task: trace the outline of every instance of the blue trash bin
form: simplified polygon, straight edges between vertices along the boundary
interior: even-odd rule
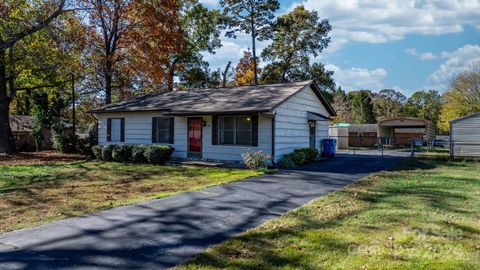
[[[336,143],[337,143],[336,139],[323,139],[322,142],[322,149],[321,156],[325,158],[334,158],[336,154]]]

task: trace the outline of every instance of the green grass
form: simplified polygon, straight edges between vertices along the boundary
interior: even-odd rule
[[[472,162],[454,162],[410,159],[405,161],[397,170],[372,175],[343,189],[320,198],[267,223],[211,248],[178,268],[183,269],[480,269],[480,164]]]
[[[49,165],[38,165],[0,166],[0,233],[53,221],[59,219],[81,215],[109,208],[173,195],[182,192],[198,190],[207,187],[234,181],[261,174],[262,173],[247,170],[203,167],[185,167],[142,165],[129,165],[117,163],[75,162]]]

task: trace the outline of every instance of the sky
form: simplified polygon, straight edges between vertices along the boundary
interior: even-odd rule
[[[365,89],[376,91],[383,89],[395,89],[408,96],[418,90],[432,89],[444,92],[455,75],[480,62],[480,0],[280,0],[281,7],[276,15],[282,15],[292,10],[295,6],[304,5],[307,9],[317,11],[320,17],[328,19],[332,27],[330,44],[313,62],[318,61],[324,64],[328,70],[334,71],[334,78],[337,84],[347,91]],[[223,37],[223,46],[214,55],[208,54],[204,55],[212,70],[224,67],[230,60],[235,66],[243,54],[242,52],[251,48],[250,36],[240,35],[235,39]],[[199,0],[210,8],[219,7],[219,0]],[[257,42],[257,56],[269,42]]]

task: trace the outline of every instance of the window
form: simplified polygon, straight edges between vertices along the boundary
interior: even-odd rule
[[[107,121],[107,141],[112,142],[123,142],[124,140],[124,118],[108,118]]]
[[[362,135],[365,135],[361,132],[360,131],[357,135],[358,138],[363,138],[364,136]]]
[[[152,143],[167,143],[172,144],[173,142],[173,124],[174,118],[172,117],[154,117],[152,120]]]
[[[157,142],[160,143],[168,143],[169,141],[169,132],[170,134],[169,127],[169,119],[167,118],[157,118]]]
[[[219,117],[219,144],[232,145],[252,145],[252,120],[250,116],[238,116],[232,117]]]

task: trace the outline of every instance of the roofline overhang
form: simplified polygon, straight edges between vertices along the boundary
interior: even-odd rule
[[[480,112],[477,112],[475,113],[461,117],[454,119],[450,120],[449,123],[455,123],[462,120],[472,118],[470,117],[480,116]]]

